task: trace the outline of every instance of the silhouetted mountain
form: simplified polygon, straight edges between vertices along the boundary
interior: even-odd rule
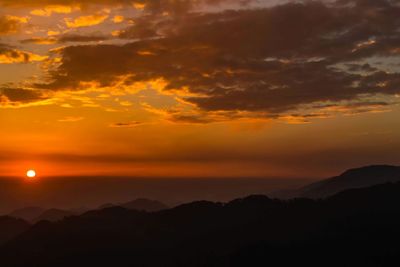
[[[14,238],[23,232],[27,230],[30,226],[30,224],[23,220],[22,219],[5,216],[1,216],[3,217],[0,217],[0,244],[2,244]],[[1,259],[0,261],[0,266],[1,264]]]
[[[45,211],[33,220],[34,222],[38,222],[44,220],[48,221],[53,222],[59,221],[67,217],[74,215],[74,213],[73,212],[59,209],[50,209]]]
[[[86,207],[82,206],[84,207],[79,207],[73,208],[69,210],[68,211],[72,213],[77,215],[82,214],[85,212],[89,211],[90,209]]]
[[[194,202],[173,208],[151,213],[123,208],[118,206],[104,209],[91,211],[56,222],[40,222],[8,243],[0,249],[0,258],[5,266],[192,266],[365,266],[399,266],[400,242],[400,183],[378,185],[373,187],[348,190],[323,200],[297,199],[285,201],[271,199],[265,196],[251,196],[224,204],[205,201]]]
[[[8,215],[8,216],[22,219],[26,221],[31,221],[38,217],[40,215],[45,211],[43,208],[37,207],[28,207],[20,209],[14,211],[9,214]]]
[[[138,199],[125,203],[116,204],[108,203],[102,205],[97,209],[103,209],[110,208],[118,206],[131,210],[145,211],[150,212],[154,212],[163,210],[168,209],[168,206],[167,206],[161,202],[142,198],[138,198]]]
[[[127,209],[143,211],[152,212],[168,209],[168,206],[158,201],[141,198],[119,205]]]
[[[338,176],[314,183],[313,183],[298,190],[287,190],[278,192],[274,195],[280,198],[287,199],[297,197],[312,198],[316,199],[331,196],[337,193],[348,189],[365,187],[392,182],[396,182],[400,181],[400,167],[384,165],[376,165],[374,166],[370,166],[348,170],[342,174]]]
[[[370,166],[356,169],[351,169],[336,177],[334,177],[324,181],[312,184],[302,189],[302,197],[316,198],[325,197],[348,189],[355,188],[369,187],[374,185],[400,181],[400,167],[395,166],[379,165],[374,166]]]
[[[102,205],[97,208],[99,209],[104,209],[114,207],[117,205],[110,203],[105,203],[107,204],[102,204]]]

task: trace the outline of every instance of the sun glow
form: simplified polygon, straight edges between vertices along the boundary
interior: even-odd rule
[[[34,170],[28,170],[26,174],[27,177],[30,178],[35,178],[36,176],[36,171]]]

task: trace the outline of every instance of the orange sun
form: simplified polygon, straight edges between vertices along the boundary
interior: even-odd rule
[[[30,178],[35,178],[36,176],[36,171],[34,170],[28,170],[26,174],[27,177]]]

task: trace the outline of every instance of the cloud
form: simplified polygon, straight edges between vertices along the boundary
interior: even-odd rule
[[[112,21],[117,24],[121,23],[125,21],[125,17],[121,15],[117,15],[113,17]]]
[[[66,34],[59,37],[58,40],[59,43],[78,42],[96,42],[109,40],[110,38],[109,36],[98,34],[87,35],[73,34]]]
[[[65,117],[61,119],[57,120],[60,122],[76,122],[84,120],[84,117],[76,117],[72,116],[69,116]]]
[[[41,88],[53,90],[78,90],[85,83],[95,83],[101,87],[112,86],[123,81],[125,86],[160,79],[165,81],[164,92],[181,92],[185,101],[194,105],[200,110],[206,112],[249,112],[262,113],[272,117],[315,103],[324,102],[357,101],[368,95],[385,94],[390,96],[400,92],[400,72],[385,70],[387,57],[400,57],[396,51],[400,45],[400,16],[400,7],[388,1],[378,0],[374,1],[341,1],[330,5],[319,2],[292,3],[271,7],[211,13],[196,13],[176,19],[145,16],[124,32],[123,38],[133,38],[134,42],[123,45],[97,45],[64,47],[60,52],[61,63],[49,72],[50,82],[35,85]],[[375,58],[379,58],[380,64],[370,63]],[[184,115],[181,119],[192,119]]]
[[[136,121],[132,121],[130,122],[124,122],[114,123],[110,124],[110,127],[115,128],[131,128],[136,127],[143,124],[143,123]]]
[[[41,7],[38,9],[34,10],[34,15],[39,15],[46,16],[51,15],[52,12],[65,13],[68,11],[67,6],[74,6],[85,7],[89,5],[123,6],[129,6],[134,7],[138,10],[143,10],[148,13],[157,14],[162,14],[179,15],[184,14],[198,7],[211,6],[216,6],[222,3],[234,3],[242,5],[251,2],[258,2],[255,0],[195,0],[197,1],[189,0],[182,0],[178,1],[174,0],[20,0],[16,1],[12,0],[0,0],[0,5],[7,7],[23,8],[30,7]],[[44,9],[43,6],[47,6]]]
[[[22,51],[3,44],[0,44],[0,64],[5,64],[24,63],[39,62],[47,59],[47,56],[43,56],[29,52],[25,51]]]
[[[80,0],[82,1],[76,0],[21,0],[17,1],[11,0],[0,0],[0,5],[7,7],[23,8],[30,7],[38,7],[43,8],[43,6],[62,6],[62,7],[66,6],[83,5],[88,4],[111,5],[115,5],[128,4],[134,2],[129,0]]]
[[[31,89],[15,88],[0,88],[0,105],[2,106],[17,105],[32,102],[43,100],[47,99],[47,97],[40,92],[41,91]]]
[[[50,16],[54,13],[59,14],[68,14],[73,12],[73,8],[71,6],[65,5],[49,5],[42,8],[33,10],[29,13],[32,15],[39,16]]]
[[[0,35],[12,34],[18,32],[23,24],[25,24],[28,22],[28,18],[24,17],[12,16],[7,15],[5,16],[0,16]]]
[[[34,44],[45,45],[49,45],[54,44],[58,42],[58,39],[54,37],[32,37],[32,38],[21,40],[20,43],[25,44]]]
[[[96,42],[105,41],[110,39],[110,37],[105,35],[95,34],[89,35],[73,34],[69,33],[69,34],[60,35],[56,36],[44,37],[35,37],[27,39],[21,40],[22,45],[23,44],[34,44],[49,45],[59,43],[59,44],[70,43],[77,43]]]
[[[102,12],[93,15],[81,16],[73,19],[67,18],[66,17],[65,22],[68,28],[75,28],[88,27],[98,25],[104,22],[109,16],[108,12]]]
[[[133,26],[131,26],[125,29],[117,31],[115,35],[122,39],[143,39],[150,38],[159,37],[157,26],[161,26],[159,21],[150,16],[143,16],[134,20]]]
[[[319,106],[318,109],[327,113],[340,113],[346,115],[355,115],[365,113],[377,113],[386,112],[391,110],[390,107],[392,104],[396,104],[398,103],[380,102],[366,101],[364,102],[359,102],[343,104],[330,104]]]

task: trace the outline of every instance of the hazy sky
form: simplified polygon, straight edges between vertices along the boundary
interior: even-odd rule
[[[370,164],[400,164],[400,0],[281,1],[253,0],[0,0],[0,176],[22,176],[28,168],[34,168],[42,176],[63,175],[112,175],[179,177],[303,177],[335,174],[347,168]]]

